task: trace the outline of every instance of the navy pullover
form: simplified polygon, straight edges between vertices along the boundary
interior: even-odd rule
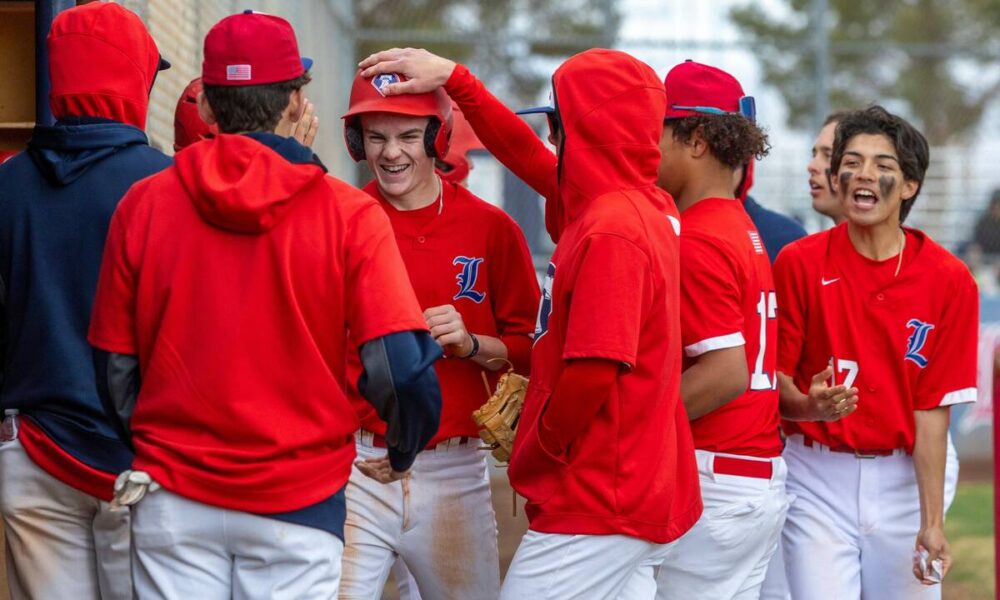
[[[146,135],[139,128],[105,119],[83,118],[61,120],[54,127],[36,126],[27,150],[0,166],[0,342],[2,374],[0,408],[15,409],[35,422],[61,449],[84,464],[113,474],[129,468],[133,456],[107,418],[98,395],[90,346],[86,338],[109,221],[119,201],[133,183],[169,166],[170,158],[149,146]]]

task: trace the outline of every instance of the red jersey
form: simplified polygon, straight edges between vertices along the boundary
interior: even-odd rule
[[[877,450],[903,449],[912,453],[915,435],[914,411],[975,401],[979,295],[974,281],[966,266],[920,231],[905,227],[906,241],[901,263],[898,256],[875,262],[857,252],[849,238],[846,223],[787,245],[774,265],[780,310],[778,370],[793,377],[798,388],[805,394],[814,375],[833,364],[835,383],[858,388],[858,409],[848,417],[832,422],[784,422],[785,434],[801,433],[825,445]]]
[[[696,203],[682,213],[681,264],[682,330],[686,369],[699,355],[715,350],[744,346],[750,380],[745,393],[723,406],[691,422],[695,447],[708,451],[770,458],[781,455],[782,444],[779,434],[778,394],[776,384],[777,331],[776,296],[770,262],[757,230],[739,201],[734,199],[708,198]]]
[[[462,186],[444,181],[442,202],[412,211],[400,211],[386,201],[373,180],[363,190],[379,201],[389,218],[412,285],[422,309],[450,304],[460,313],[469,332],[500,338],[508,348],[508,358],[518,372],[528,374],[532,339],[539,298],[538,284],[528,246],[518,225],[502,210],[478,198]],[[478,428],[470,415],[489,398],[482,374],[486,374],[492,388],[503,369],[495,373],[470,360],[444,359],[434,364],[443,399],[439,430],[430,445],[455,436],[478,437]],[[351,351],[348,372],[352,402],[359,412],[362,428],[385,436],[386,426],[371,405],[357,393],[356,383],[361,367],[357,352]]]
[[[357,414],[345,395],[346,323],[359,343],[400,331],[427,330],[384,211],[368,195],[325,174],[317,164],[294,164],[263,144],[243,135],[224,135],[192,145],[176,155],[176,165],[131,187],[111,221],[89,338],[93,345],[107,351],[138,356],[142,383],[131,425],[136,452],[133,468],[146,471],[168,490],[203,503],[247,512],[272,513],[296,510],[329,498],[346,484],[355,455],[353,435],[358,426]]]
[[[679,392],[681,362],[678,247],[679,217],[671,196],[654,187],[660,155],[658,145],[666,101],[663,86],[651,68],[621,52],[592,49],[569,59],[553,77],[566,132],[558,201],[567,218],[546,277],[532,358],[532,374],[508,472],[513,487],[528,500],[526,510],[532,531],[562,534],[623,534],[662,543],[677,539],[699,519],[702,506],[690,430]],[[622,365],[611,395],[590,424],[561,457],[549,455],[538,439],[539,421],[568,361],[585,358],[605,359]],[[517,120],[512,113],[497,112],[497,117]]]

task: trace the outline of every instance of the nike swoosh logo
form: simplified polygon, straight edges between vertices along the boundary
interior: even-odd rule
[[[824,278],[822,278],[821,282],[823,286],[826,286],[836,282],[840,280],[840,277],[828,280]]]

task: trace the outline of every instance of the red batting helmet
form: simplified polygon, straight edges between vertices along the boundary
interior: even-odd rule
[[[472,127],[465,118],[458,105],[453,103],[452,107],[453,121],[453,130],[449,152],[440,162],[446,166],[438,169],[439,175],[446,181],[457,183],[462,183],[468,177],[471,167],[468,152],[475,150],[487,150],[483,144],[476,135]],[[450,169],[445,172],[444,168]]]
[[[360,120],[361,114],[378,112],[431,118],[425,133],[425,150],[428,156],[432,158],[447,156],[453,123],[451,101],[445,92],[440,88],[431,93],[385,96],[380,89],[386,85],[404,80],[403,76],[393,73],[377,75],[373,78],[362,78],[359,71],[355,78],[351,92],[348,112],[343,115],[345,143],[352,158],[357,161],[365,160],[365,155]]]
[[[176,107],[174,125],[175,135],[174,148],[176,152],[198,141],[216,136],[219,132],[217,126],[205,123],[198,112],[197,101],[198,94],[202,92],[202,81],[200,77],[191,81],[185,89],[179,99]]]

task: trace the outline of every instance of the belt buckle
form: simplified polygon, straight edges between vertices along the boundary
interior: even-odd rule
[[[857,459],[874,459],[879,456],[875,454],[864,454],[857,450],[854,450],[854,454]]]

